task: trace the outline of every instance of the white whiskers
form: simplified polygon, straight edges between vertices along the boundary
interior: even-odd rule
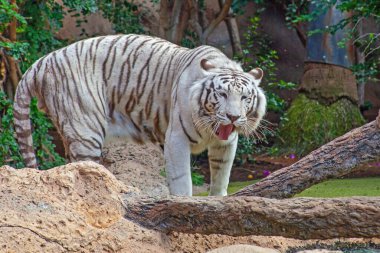
[[[266,120],[262,119],[258,125],[257,123],[258,119],[256,118],[248,118],[247,123],[241,126],[241,131],[244,136],[254,138],[260,141],[264,141],[266,138],[266,133],[274,134],[274,130],[270,128],[270,126],[274,125],[270,122]]]

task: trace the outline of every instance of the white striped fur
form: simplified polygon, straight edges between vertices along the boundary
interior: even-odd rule
[[[29,104],[32,97],[37,97],[39,101],[39,108],[48,114],[61,136],[70,161],[85,160],[99,161],[105,140],[113,136],[122,137],[140,143],[148,141],[164,144],[164,149],[168,182],[171,194],[180,195],[192,195],[190,164],[190,153],[196,153],[208,149],[211,173],[211,195],[226,195],[229,176],[237,145],[238,132],[249,135],[255,132],[265,112],[266,102],[263,92],[258,86],[263,73],[259,68],[245,74],[238,63],[230,60],[220,51],[210,46],[203,46],[193,49],[183,48],[161,39],[142,35],[117,35],[93,38],[77,42],[69,46],[46,55],[31,66],[20,81],[15,98],[15,126],[22,154],[28,167],[37,167],[37,162],[34,155],[29,117]]]

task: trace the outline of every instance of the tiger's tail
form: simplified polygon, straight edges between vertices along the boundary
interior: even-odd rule
[[[30,118],[30,105],[33,94],[32,96],[25,77],[19,84],[16,91],[14,105],[14,124],[15,128],[16,136],[24,162],[26,167],[31,168],[37,168],[37,163],[36,156],[34,152],[32,134],[32,130]]]

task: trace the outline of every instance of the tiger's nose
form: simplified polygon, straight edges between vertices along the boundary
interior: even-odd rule
[[[240,115],[236,115],[226,114],[227,118],[230,119],[231,123],[233,123],[238,119],[240,118]]]

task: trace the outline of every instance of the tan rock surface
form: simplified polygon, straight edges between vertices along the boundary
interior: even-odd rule
[[[136,191],[132,187],[128,188],[120,182],[104,167],[92,162],[79,162],[60,167],[47,171],[40,171],[33,169],[16,170],[7,166],[0,167],[0,252],[126,252],[165,252],[161,245],[160,234],[141,228],[122,218],[124,211],[119,194]]]
[[[153,197],[164,196],[169,196],[169,191],[165,176],[164,177],[165,166],[163,152],[159,146],[152,144],[140,145],[131,143],[127,143],[119,141],[113,141],[112,143],[106,145],[103,155],[105,158],[105,166],[114,174],[116,178],[124,183],[124,184],[136,187],[141,190],[141,194]],[[206,192],[209,186],[205,184],[202,186],[193,186],[193,193]]]

